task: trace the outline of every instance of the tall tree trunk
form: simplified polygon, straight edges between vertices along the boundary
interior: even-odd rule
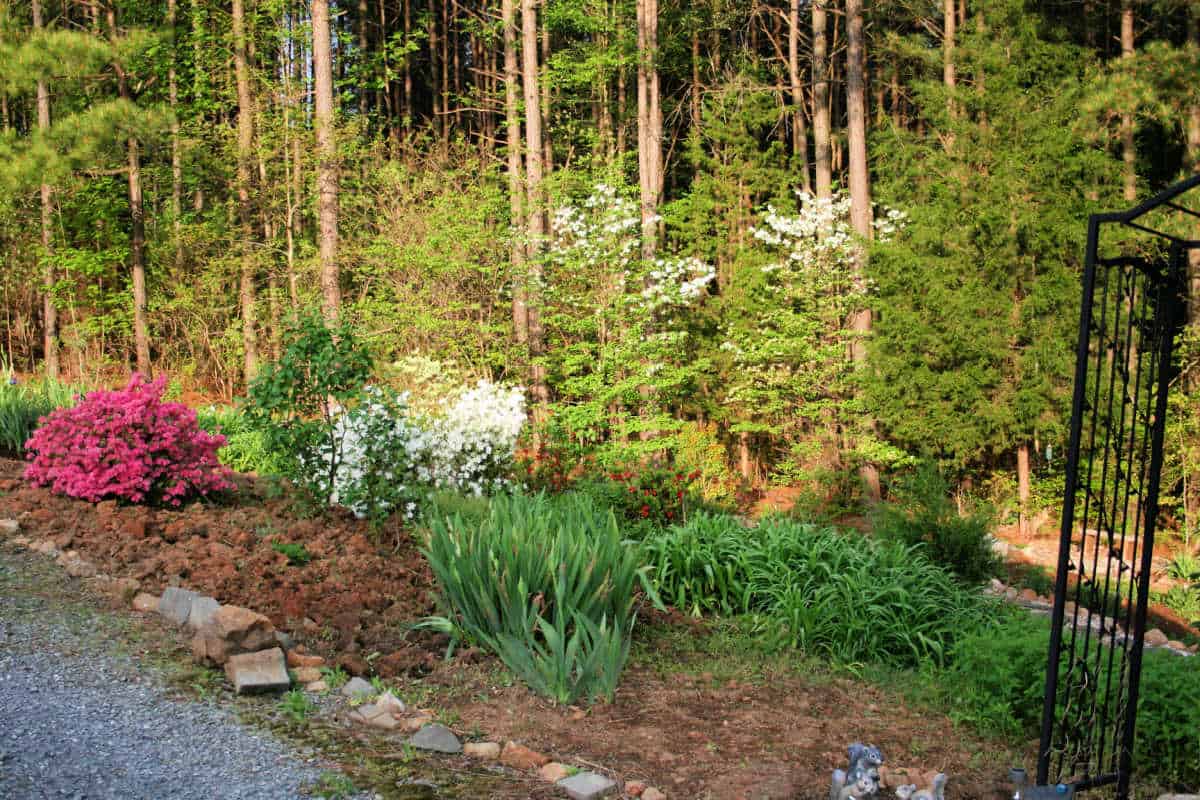
[[[627,92],[627,86],[626,67],[623,58],[618,68],[617,79],[618,86],[617,91],[617,109],[615,123],[616,132],[615,139],[615,152],[622,157],[626,150]]]
[[[801,0],[791,0],[788,22],[788,64],[793,112],[792,132],[793,136],[793,154],[801,170],[801,184],[803,191],[812,193],[812,185],[808,165],[807,127],[805,122],[804,103],[804,92],[801,74],[799,53]]]
[[[812,7],[812,69],[813,125],[816,197],[826,200],[832,196],[831,120],[829,102],[829,75],[830,69],[828,51],[827,13],[823,0],[814,0]]]
[[[516,341],[523,347],[528,343],[529,323],[526,300],[525,245],[522,239],[527,224],[524,215],[524,192],[522,162],[519,71],[517,56],[517,33],[514,0],[501,0],[501,9],[503,30],[507,166],[510,201],[512,238],[510,256],[513,278],[512,314]]]
[[[554,162],[552,138],[550,134],[550,127],[552,120],[552,113],[550,83],[548,72],[551,52],[551,37],[550,30],[543,16],[543,23],[541,28],[540,37],[542,68],[541,78],[539,82],[541,93],[541,110],[543,122],[544,169],[547,176],[553,169]]]
[[[637,0],[637,51],[638,140],[642,250],[643,261],[653,261],[657,250],[658,204],[662,188],[662,122],[657,65],[657,28],[658,7],[657,0]]]
[[[1187,136],[1187,166],[1194,173],[1200,172],[1200,101],[1192,103],[1188,111]],[[1189,252],[1189,318],[1193,327],[1200,327],[1200,249],[1193,248]],[[1188,23],[1188,43],[1195,53],[1200,53],[1200,3],[1193,2],[1190,7]],[[1193,238],[1200,239],[1200,222],[1194,228]]]
[[[863,29],[862,0],[846,0],[847,31],[846,76],[847,129],[849,156],[849,186],[851,202],[851,223],[857,233],[865,240],[870,240],[872,231],[872,218],[867,151],[865,64],[865,46]],[[852,313],[850,326],[852,331],[851,356],[856,367],[861,369],[866,359],[866,338],[871,330],[872,318],[870,308],[861,308]],[[872,502],[880,499],[879,471],[870,463],[861,466],[860,474],[865,484],[868,497]],[[864,249],[855,265],[855,280],[860,283],[864,281],[866,253]],[[873,422],[868,420],[866,425],[873,428]]]
[[[313,58],[315,78],[314,123],[318,162],[317,186],[318,246],[323,313],[327,319],[334,319],[341,313],[340,274],[337,259],[338,237],[338,165],[333,126],[334,122],[331,39],[328,0],[312,0]]]
[[[177,0],[168,0],[168,26],[170,30],[170,54],[168,66],[168,90],[169,102],[172,113],[171,126],[171,146],[172,192],[171,200],[174,253],[174,264],[177,271],[182,269],[183,261],[182,222],[182,194],[183,190],[180,127],[178,116],[178,82],[176,66],[177,48],[176,28],[177,24]]]
[[[253,235],[253,216],[251,192],[254,126],[253,117],[253,101],[251,96],[243,0],[232,0],[232,32],[234,43],[234,60],[236,88],[238,103],[236,159],[236,177],[240,231],[241,268],[239,294],[243,326],[243,342],[244,354],[243,379],[248,384],[256,373],[258,362],[258,341],[256,317],[256,266],[251,246]]]
[[[528,273],[527,309],[531,388],[534,402],[534,418],[537,423],[545,422],[548,409],[549,396],[543,359],[544,343],[539,287],[542,279],[541,254],[544,248],[547,229],[546,218],[546,204],[543,184],[545,151],[543,142],[541,100],[539,89],[538,40],[538,23],[535,0],[521,0],[523,82],[526,122],[526,168],[528,201],[527,212],[530,257]]]
[[[956,86],[955,48],[956,44],[956,11],[955,0],[944,0],[943,57],[943,79],[947,94],[947,110],[951,118],[955,117],[957,113],[954,98],[954,93]]]
[[[56,381],[59,376],[59,357],[57,312],[53,296],[55,276],[52,264],[52,188],[45,180],[40,185],[42,256],[44,260],[43,328],[44,366],[47,377]],[[46,80],[38,79],[36,89],[37,123],[38,131],[45,135],[50,128],[50,107],[49,88]],[[42,30],[44,24],[42,15],[41,0],[32,0],[33,27],[37,31]]]
[[[1030,445],[1026,440],[1018,444],[1017,455],[1018,499],[1019,503],[1018,530],[1023,537],[1031,533],[1028,514],[1031,490],[1030,469]]]
[[[358,62],[359,66],[358,85],[358,108],[360,116],[365,117],[368,112],[368,91],[365,87],[368,78],[367,71],[368,44],[367,33],[367,22],[369,11],[367,0],[358,0],[355,24],[358,42]]]
[[[691,123],[694,130],[699,133],[701,122],[701,81],[700,74],[701,54],[699,28],[699,20],[695,20],[691,36],[691,53],[692,87],[690,95],[690,103]]]
[[[140,148],[137,138],[132,136],[127,139],[127,165],[128,195],[131,217],[130,248],[133,302],[133,327],[136,367],[137,371],[148,378],[151,374],[148,330],[146,314],[147,301],[145,271],[145,242],[144,209],[141,180]],[[132,96],[123,66],[116,64],[119,97],[132,103]],[[117,30],[115,4],[109,4],[106,10],[106,18],[110,36],[114,42],[117,38]]]
[[[1126,201],[1135,201],[1137,196],[1136,149],[1134,134],[1134,118],[1131,109],[1121,114],[1120,135],[1122,148],[1124,196]],[[1120,23],[1121,57],[1130,60],[1134,55],[1134,24],[1135,20],[1133,0],[1122,0]]]

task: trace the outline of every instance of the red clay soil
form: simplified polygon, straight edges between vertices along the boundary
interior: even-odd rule
[[[24,536],[54,538],[60,547],[74,549],[108,575],[137,578],[153,593],[174,582],[265,614],[315,652],[339,658],[352,670],[369,669],[393,679],[402,696],[438,708],[461,734],[521,742],[567,763],[599,766],[625,780],[643,780],[662,789],[669,797],[720,800],[827,798],[830,772],[844,764],[847,745],[857,740],[877,744],[891,764],[924,773],[947,771],[954,798],[994,798],[1006,793],[1006,769],[1013,756],[994,742],[982,742],[957,729],[943,713],[912,710],[889,691],[854,681],[801,674],[793,669],[760,673],[744,655],[732,670],[737,679],[711,675],[706,657],[658,652],[627,667],[615,701],[583,711],[553,706],[503,676],[492,658],[468,651],[451,661],[443,660],[444,638],[406,633],[406,624],[434,611],[432,576],[409,533],[385,530],[380,543],[363,522],[339,514],[299,520],[285,501],[266,497],[265,486],[240,476],[236,497],[225,504],[192,504],[181,510],[161,510],[73,501],[23,483],[20,462],[0,460],[0,517],[20,517]],[[655,614],[656,641],[666,642],[697,622]],[[274,542],[302,543],[314,558],[305,566],[293,566],[271,547]]]

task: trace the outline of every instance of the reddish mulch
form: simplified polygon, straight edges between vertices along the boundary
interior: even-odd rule
[[[393,529],[373,539],[367,524],[344,515],[297,519],[286,501],[269,497],[264,484],[239,476],[239,491],[226,505],[193,504],[176,511],[80,502],[24,485],[19,461],[0,460],[0,517],[21,517],[25,536],[54,538],[60,547],[76,549],[106,574],[139,578],[147,591],[158,592],[172,581],[263,613],[314,651],[342,660],[352,669],[370,668],[388,677],[407,676],[411,682],[396,682],[402,694],[425,688],[421,701],[458,716],[460,733],[521,742],[571,764],[600,766],[623,780],[645,780],[674,798],[749,799],[827,798],[830,770],[844,766],[847,745],[857,740],[875,743],[893,765],[949,773],[952,796],[965,799],[1007,795],[1006,770],[1011,754],[994,742],[983,742],[960,731],[941,713],[911,710],[892,693],[857,681],[799,674],[794,668],[751,676],[746,656],[732,662],[737,679],[712,676],[706,657],[658,653],[654,663],[630,663],[613,704],[598,704],[588,711],[553,706],[519,685],[501,685],[494,659],[469,650],[445,662],[443,637],[407,632],[406,624],[434,611],[432,577],[410,534]],[[701,625],[674,615],[654,615],[655,641],[666,642],[683,627]],[[306,566],[293,566],[271,547],[277,541],[303,544],[314,557]]]

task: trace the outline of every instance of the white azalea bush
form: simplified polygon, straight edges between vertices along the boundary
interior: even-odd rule
[[[520,387],[504,387],[484,380],[443,401],[437,414],[420,414],[410,407],[407,394],[372,386],[365,387],[360,402],[336,416],[331,436],[310,469],[333,472],[329,504],[346,507],[358,516],[379,521],[396,512],[409,521],[417,516],[421,499],[430,489],[451,489],[479,496],[507,488],[518,437],[526,420],[524,392]]]

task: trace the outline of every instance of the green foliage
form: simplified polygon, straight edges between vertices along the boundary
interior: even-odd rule
[[[873,533],[880,538],[922,548],[930,560],[945,567],[967,583],[979,583],[994,575],[1001,561],[993,550],[991,531],[995,521],[989,508],[977,506],[964,515],[959,513],[950,494],[950,487],[935,465],[923,464],[914,471],[897,479],[892,485],[890,501],[876,509],[873,521]]]
[[[1045,620],[1014,611],[998,626],[989,626],[965,636],[955,647],[952,667],[939,678],[943,697],[949,704],[952,716],[981,730],[1015,737],[1036,735],[1041,721],[1049,631]],[[1200,784],[1200,662],[1155,649],[1144,653],[1135,744],[1134,765],[1141,765],[1154,780],[1168,784],[1176,782],[1195,790]]]
[[[651,531],[661,527],[685,521],[695,502],[691,489],[692,483],[700,477],[699,471],[685,473],[657,463],[644,465],[632,465],[623,469],[617,469],[583,481],[576,485],[576,490],[591,496],[599,506],[611,508],[621,521],[625,530]]]
[[[24,445],[39,424],[40,419],[55,409],[73,405],[77,390],[67,385],[47,380],[30,383],[14,383],[11,375],[0,369],[0,454],[18,458],[24,454]]]
[[[323,502],[330,498],[341,457],[341,443],[336,435],[334,418],[338,410],[354,400],[370,376],[371,360],[366,348],[360,343],[348,321],[328,326],[316,312],[305,312],[290,320],[284,332],[281,354],[278,360],[264,365],[249,387],[246,414],[256,429],[262,432],[267,452],[279,458],[287,474],[307,490],[314,501]]]
[[[635,615],[635,592],[645,581],[645,568],[639,566],[639,549],[622,540],[614,515],[576,494],[553,498],[543,495],[498,496],[491,500],[488,517],[477,523],[458,516],[432,519],[425,553],[441,590],[440,600],[446,615],[437,624],[489,647],[531,688],[559,703],[612,697],[627,656]]]
[[[282,454],[268,449],[266,434],[256,426],[245,410],[232,406],[210,406],[197,410],[197,416],[200,427],[211,433],[220,433],[226,437],[226,444],[217,452],[221,463],[238,472],[253,473],[262,476],[283,474],[286,468],[286,460]]]
[[[946,571],[928,561],[918,548],[883,542],[772,516],[747,529],[733,517],[698,513],[685,525],[672,527],[644,541],[645,558],[662,599],[689,613],[755,614],[770,643],[795,647],[845,663],[872,661],[901,666],[944,662],[953,643],[962,633],[986,619],[990,606],[970,590],[960,587]]]
[[[280,703],[282,713],[294,722],[303,722],[310,716],[315,709],[315,705],[304,691],[299,689],[293,689],[285,693]]]
[[[272,549],[276,552],[286,556],[290,566],[304,566],[312,560],[312,555],[306,549],[302,543],[292,543],[276,541],[272,543]]]

